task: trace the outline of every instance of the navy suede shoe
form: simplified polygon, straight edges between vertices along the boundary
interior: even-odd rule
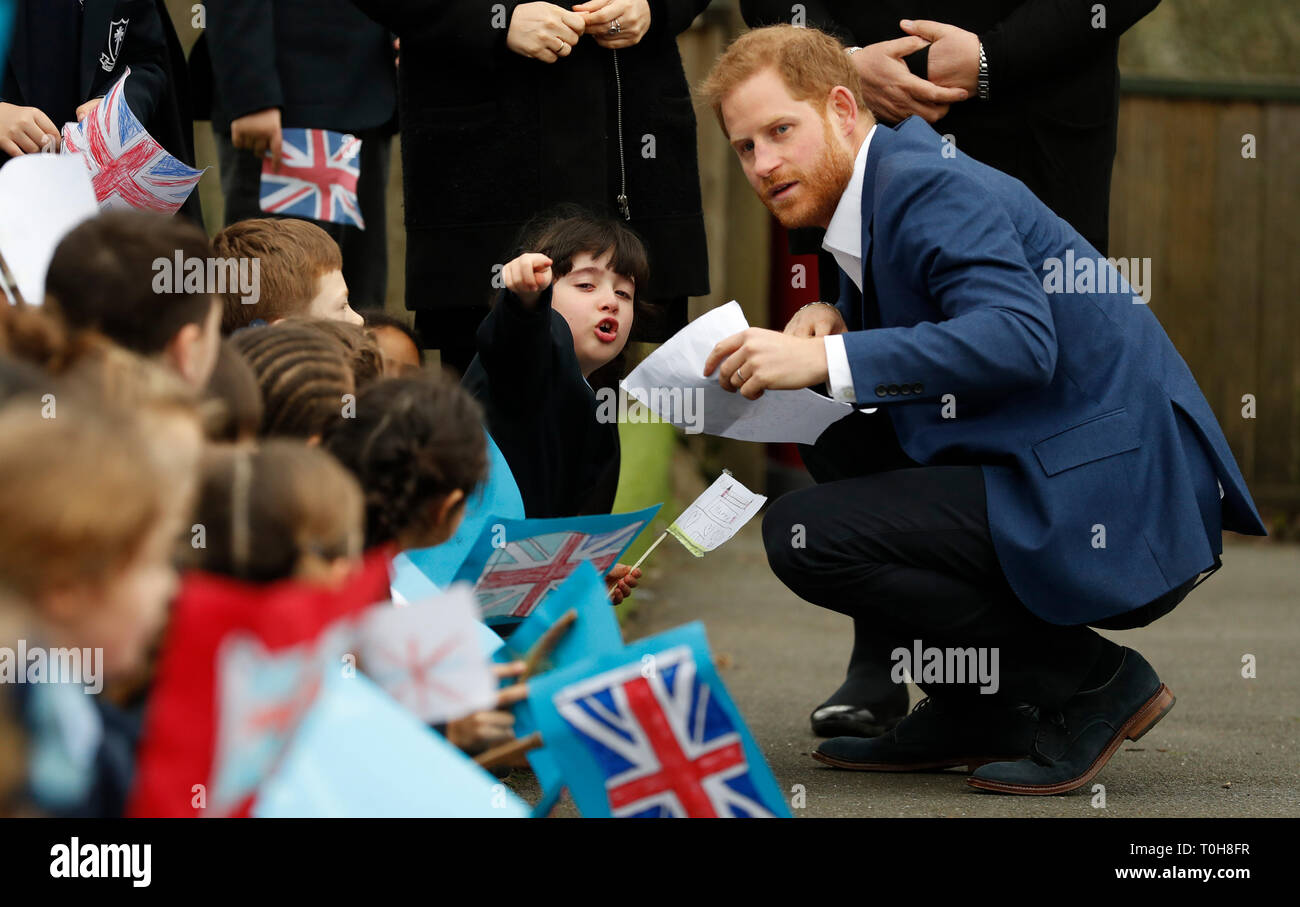
[[[886,733],[903,719],[908,709],[908,695],[906,687],[900,685],[889,701],[865,706],[837,704],[823,704],[811,713],[810,722],[813,733],[821,737],[873,737]]]
[[[984,765],[966,781],[980,790],[1027,795],[1055,795],[1085,786],[1098,773],[1125,739],[1137,741],[1174,706],[1175,698],[1141,654],[1124,647],[1121,662],[1114,676],[1101,687],[1076,694],[1050,722],[1042,722],[1027,758]]]
[[[944,769],[962,765],[972,768],[988,763],[1016,759],[1028,753],[1035,738],[1037,723],[1028,710],[999,703],[984,704],[977,698],[952,700],[923,699],[891,732],[872,738],[840,737],[824,742],[812,756],[817,761],[839,768],[863,771],[919,771]]]

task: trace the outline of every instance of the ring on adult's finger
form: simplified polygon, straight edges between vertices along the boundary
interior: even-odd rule
[[[617,34],[621,32],[622,28],[620,22],[616,19],[609,28],[608,31],[609,34]]]

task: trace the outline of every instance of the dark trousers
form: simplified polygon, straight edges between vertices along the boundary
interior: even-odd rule
[[[895,701],[899,691],[890,677],[895,647],[911,650],[916,639],[925,647],[996,647],[999,651],[999,699],[1057,709],[1079,690],[1095,665],[1114,658],[1116,646],[1086,626],[1057,626],[1039,619],[1016,598],[1001,569],[990,537],[982,469],[974,465],[922,466],[905,457],[886,413],[853,414],[827,430],[815,446],[802,448],[806,464],[819,485],[785,495],[771,505],[763,521],[764,543],[772,570],[795,594],[810,602],[854,618],[855,642],[849,670],[867,705]],[[928,696],[977,696],[979,683],[934,685],[921,682],[913,665],[913,676]],[[1190,590],[1190,583],[1170,594],[1167,611]]]
[[[386,232],[386,194],[390,168],[391,136],[377,131],[363,131],[354,134],[362,140],[357,194],[365,230],[350,225],[312,221],[328,233],[340,246],[343,260],[343,272],[353,309],[384,308],[387,289],[388,255]],[[225,225],[249,218],[272,216],[261,211],[259,201],[262,161],[251,152],[233,147],[228,132],[224,134],[214,127],[225,207]]]

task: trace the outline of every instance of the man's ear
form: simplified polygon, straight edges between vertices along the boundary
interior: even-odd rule
[[[856,99],[851,91],[844,86],[836,85],[830,92],[827,103],[829,115],[834,116],[842,134],[846,136],[851,135],[857,126],[859,111]]]

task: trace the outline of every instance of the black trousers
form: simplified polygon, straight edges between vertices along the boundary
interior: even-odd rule
[[[771,505],[763,521],[764,543],[772,570],[797,596],[855,619],[855,642],[850,670],[869,705],[891,701],[897,696],[891,654],[897,646],[911,651],[917,639],[925,647],[998,648],[998,699],[1056,709],[1077,692],[1095,665],[1116,658],[1116,647],[1087,626],[1056,626],[1037,617],[1018,600],[1002,572],[989,533],[983,475],[976,465],[920,466],[903,454],[886,413],[853,414],[828,429],[814,447],[803,447],[804,461],[819,485],[785,495]],[[977,696],[979,683],[934,685],[922,682],[912,673],[928,696]],[[1192,587],[1190,583],[1169,595],[1168,611]]]
[[[353,309],[384,308],[387,289],[388,263],[386,220],[386,194],[390,168],[391,136],[378,131],[362,131],[354,134],[362,140],[357,194],[365,230],[353,226],[312,220],[339,244],[343,260],[343,272]],[[249,218],[273,216],[261,211],[259,201],[262,161],[249,151],[233,147],[228,133],[224,134],[214,127],[225,207],[225,225]]]

